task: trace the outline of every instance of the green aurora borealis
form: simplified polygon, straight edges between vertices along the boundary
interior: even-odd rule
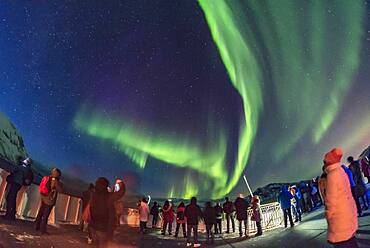
[[[214,199],[220,198],[229,193],[242,181],[241,176],[245,173],[250,177],[255,177],[249,171],[249,165],[253,163],[253,172],[260,164],[269,163],[279,164],[301,147],[301,139],[308,146],[326,146],[325,136],[330,129],[342,107],[346,95],[352,84],[360,62],[361,39],[363,34],[363,25],[364,7],[362,1],[342,1],[338,4],[324,1],[248,1],[198,0],[209,28],[210,35],[214,41],[231,83],[240,96],[244,111],[240,116],[237,150],[233,151],[232,160],[228,155],[229,131],[226,126],[213,123],[211,116],[206,124],[209,129],[206,137],[196,137],[185,132],[173,135],[164,128],[162,129],[144,122],[139,123],[125,116],[108,114],[98,108],[84,106],[77,112],[73,124],[74,128],[89,136],[117,145],[120,151],[136,165],[138,170],[146,171],[149,156],[167,165],[184,169],[188,171],[180,180],[179,185],[170,185],[166,196],[189,198],[194,195],[208,196]],[[320,166],[305,169],[307,175],[312,176],[319,171]],[[321,157],[317,156],[310,162],[300,160],[301,166],[321,161]],[[286,164],[286,169],[294,167],[296,157],[292,156],[292,161]],[[197,173],[200,177],[192,177],[193,173]],[[278,179],[277,175],[270,178]],[[252,179],[255,183],[259,179]],[[263,156],[269,154],[268,158]]]
[[[172,137],[161,132],[148,131],[146,127],[138,127],[128,121],[113,120],[107,121],[102,115],[96,114],[91,117],[84,116],[84,110],[82,114],[78,114],[75,120],[75,127],[83,130],[89,135],[114,142],[118,145],[120,150],[134,162],[141,169],[145,169],[147,157],[150,156],[171,165],[189,168],[205,175],[207,179],[212,180],[216,182],[211,195],[216,198],[223,194],[227,193],[224,187],[228,178],[224,176],[225,167],[224,167],[226,152],[225,134],[215,132],[213,136],[209,137],[210,145],[202,148],[196,140],[185,137]],[[197,188],[189,175],[184,178],[184,189],[182,196],[188,198],[197,192]],[[174,191],[172,188],[169,194]],[[176,196],[178,193],[172,193]]]

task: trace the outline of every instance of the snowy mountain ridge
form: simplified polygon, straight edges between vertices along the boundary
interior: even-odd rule
[[[16,164],[18,163],[18,157],[24,157],[28,156],[22,137],[16,128],[3,113],[0,112],[0,157]]]

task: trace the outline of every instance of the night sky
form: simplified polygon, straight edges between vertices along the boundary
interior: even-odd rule
[[[46,165],[56,165],[64,171],[90,181],[99,176],[105,176],[112,180],[116,176],[124,177],[130,190],[159,197],[185,197],[218,198],[241,191],[247,193],[241,175],[246,174],[253,189],[271,182],[284,182],[312,177],[320,173],[323,154],[334,146],[342,146],[346,155],[357,155],[370,144],[370,1],[224,1],[220,0],[180,1],[84,1],[13,2],[1,3],[0,12],[0,111],[4,112],[18,128],[32,157]]]

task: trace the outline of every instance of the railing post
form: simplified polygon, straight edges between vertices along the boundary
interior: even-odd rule
[[[81,209],[81,205],[82,199],[80,198],[78,198],[77,210],[74,218],[74,223],[78,224],[80,213]]]
[[[69,208],[71,196],[68,195],[67,201],[64,214],[64,222],[66,222],[69,210]]]
[[[10,174],[6,171],[2,169],[0,169],[1,180],[0,189],[0,209],[4,210],[1,208],[5,205],[3,203],[5,200],[5,196],[7,185],[6,179],[7,175],[9,175]]]

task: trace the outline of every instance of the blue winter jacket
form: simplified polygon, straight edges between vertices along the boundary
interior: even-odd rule
[[[301,202],[302,196],[300,192],[299,188],[295,189],[297,190],[294,196],[295,202],[296,200],[295,205],[295,207],[298,209],[302,208],[301,207]]]
[[[282,209],[287,209],[291,208],[291,200],[293,197],[293,196],[288,190],[287,186],[283,186],[282,190],[279,195],[278,198],[278,200],[280,204]]]
[[[342,167],[346,173],[349,179],[351,188],[356,187],[356,184],[353,177],[352,171],[347,166],[343,165],[342,166]]]

